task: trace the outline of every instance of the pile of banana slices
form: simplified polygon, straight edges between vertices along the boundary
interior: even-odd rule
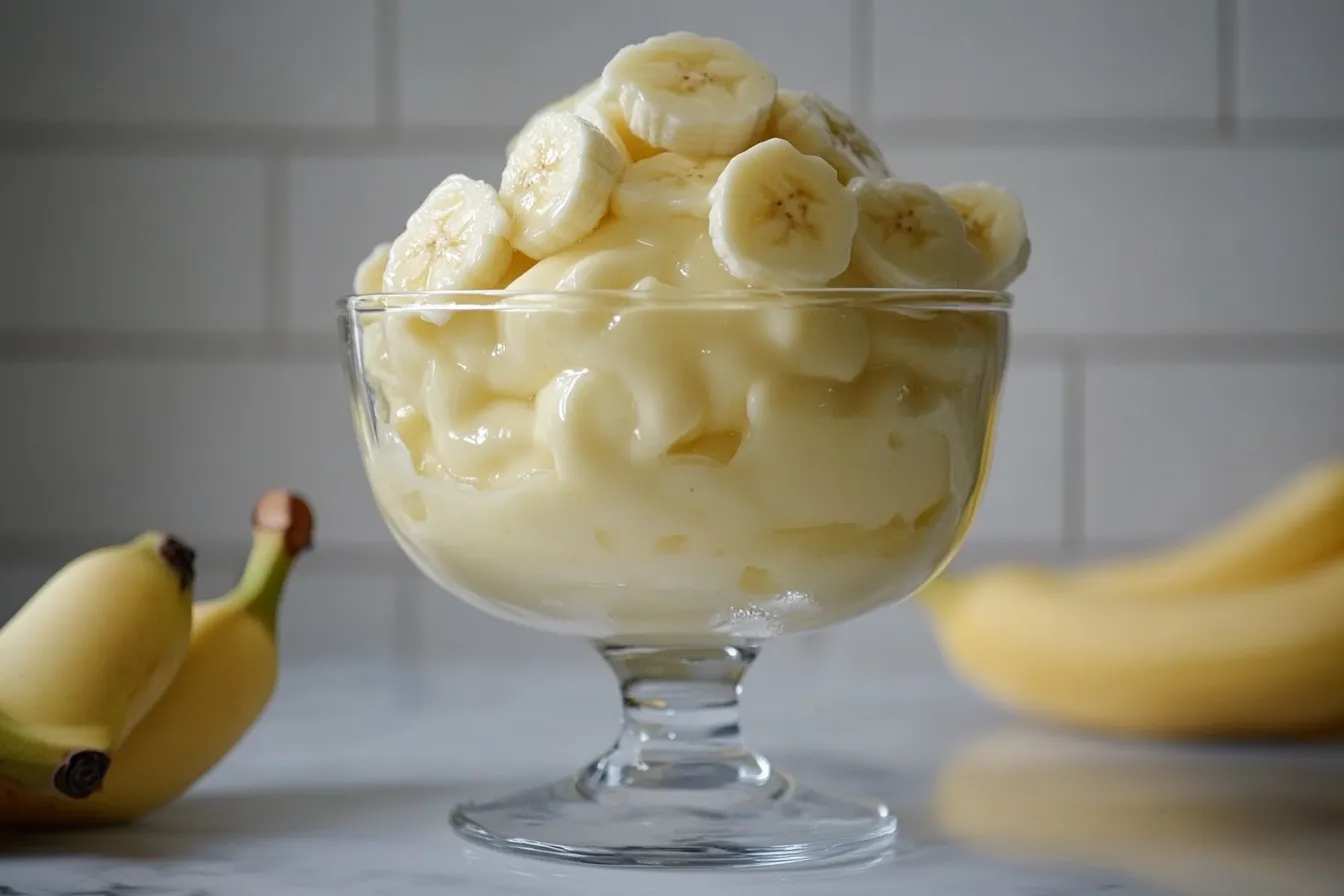
[[[693,217],[705,220],[715,253],[727,274],[748,288],[851,287],[1005,289],[1025,271],[1031,251],[1020,199],[1003,189],[983,182],[954,184],[940,189],[893,177],[881,151],[844,111],[816,94],[779,89],[775,75],[734,41],[677,31],[622,48],[606,65],[600,78],[537,112],[511,141],[499,186],[455,173],[432,189],[395,239],[377,246],[357,268],[354,285],[357,294],[506,288],[540,259],[572,249],[610,219]]]

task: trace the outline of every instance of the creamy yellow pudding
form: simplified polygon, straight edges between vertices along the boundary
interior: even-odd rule
[[[396,238],[376,248],[356,272],[355,290],[371,296],[351,322],[377,419],[366,436],[366,463],[376,501],[397,538],[427,574],[466,600],[497,614],[549,629],[605,638],[756,638],[824,626],[910,593],[939,568],[965,533],[984,476],[1008,338],[1006,313],[994,297],[1024,270],[1031,250],[1020,205],[1011,193],[983,183],[937,189],[891,176],[883,156],[845,114],[817,96],[778,90],[773,75],[735,44],[678,32],[623,49],[590,87],[536,115],[514,140],[499,187],[452,174],[433,189]],[[979,291],[918,296],[916,290]]]

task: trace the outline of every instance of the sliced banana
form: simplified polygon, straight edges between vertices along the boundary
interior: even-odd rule
[[[726,159],[693,159],[674,153],[666,152],[635,163],[627,172],[612,194],[612,210],[619,216],[633,217],[641,214],[666,215],[688,215],[702,218],[709,217],[710,190],[728,163]]]
[[[673,32],[622,48],[607,64],[602,74],[602,87],[614,97],[632,133],[652,146],[694,157],[732,156],[754,143],[763,132],[776,95],[777,83],[774,74],[733,41],[685,32]]]
[[[513,250],[508,241],[511,221],[492,185],[454,173],[437,185],[409,218],[405,230],[390,245],[383,280],[383,290],[390,292],[412,292],[454,289],[488,289],[494,286],[512,259]]]
[[[968,238],[964,224],[954,208],[931,188],[922,184],[891,179],[854,178],[846,188],[857,198],[859,222],[853,248],[855,266],[876,286],[930,288],[963,286],[977,275],[980,263],[979,254]]]
[[[1031,246],[1021,200],[1010,191],[986,182],[951,184],[939,192],[963,220],[969,241],[979,251],[980,263],[972,287],[987,289],[1004,289],[1025,272],[1031,253]]]
[[[607,212],[612,191],[626,164],[620,152],[595,126],[572,112],[554,112],[538,117],[520,136],[501,176],[500,198],[513,218],[512,244],[536,260],[567,247],[593,231]]]
[[[618,149],[627,165],[658,154],[661,150],[650,145],[632,133],[615,98],[597,81],[572,111],[598,128]]]
[[[376,245],[366,258],[360,262],[356,269],[352,284],[355,295],[367,295],[382,292],[384,275],[387,265],[391,244],[386,242]]]
[[[855,177],[890,177],[890,169],[879,147],[855,123],[846,113],[822,97],[815,94],[781,89],[777,94],[772,115],[772,134],[787,140],[802,152],[823,158],[835,168],[844,184]]]
[[[858,217],[854,195],[839,183],[835,169],[819,157],[803,154],[782,138],[770,138],[735,156],[725,167],[710,192],[709,233],[715,250],[728,272],[749,286],[792,288],[822,286],[848,268]]]

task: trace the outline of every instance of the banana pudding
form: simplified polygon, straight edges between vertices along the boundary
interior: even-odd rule
[[[430,577],[481,608],[527,624],[599,638],[757,638],[828,625],[914,591],[947,560],[968,526],[985,475],[1008,340],[1003,290],[1024,271],[1031,250],[1021,206],[1013,194],[984,182],[932,187],[894,176],[881,151],[844,112],[820,96],[778,88],[774,74],[734,42],[675,32],[623,48],[590,85],[536,113],[511,142],[498,187],[454,173],[433,188],[396,237],[376,247],[355,271],[356,303],[347,323],[371,406],[364,430],[366,465],[378,507],[403,547]]]

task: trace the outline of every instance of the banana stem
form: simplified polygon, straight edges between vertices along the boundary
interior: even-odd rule
[[[293,559],[287,550],[283,532],[260,531],[255,534],[253,546],[243,573],[237,586],[230,597],[231,601],[244,605],[246,610],[273,631],[277,621],[279,604]]]
[[[253,545],[239,583],[227,599],[242,605],[273,632],[276,626],[279,604],[291,565],[299,553],[311,548],[314,523],[311,508],[299,496],[284,490],[268,491],[258,502],[253,513]]]

